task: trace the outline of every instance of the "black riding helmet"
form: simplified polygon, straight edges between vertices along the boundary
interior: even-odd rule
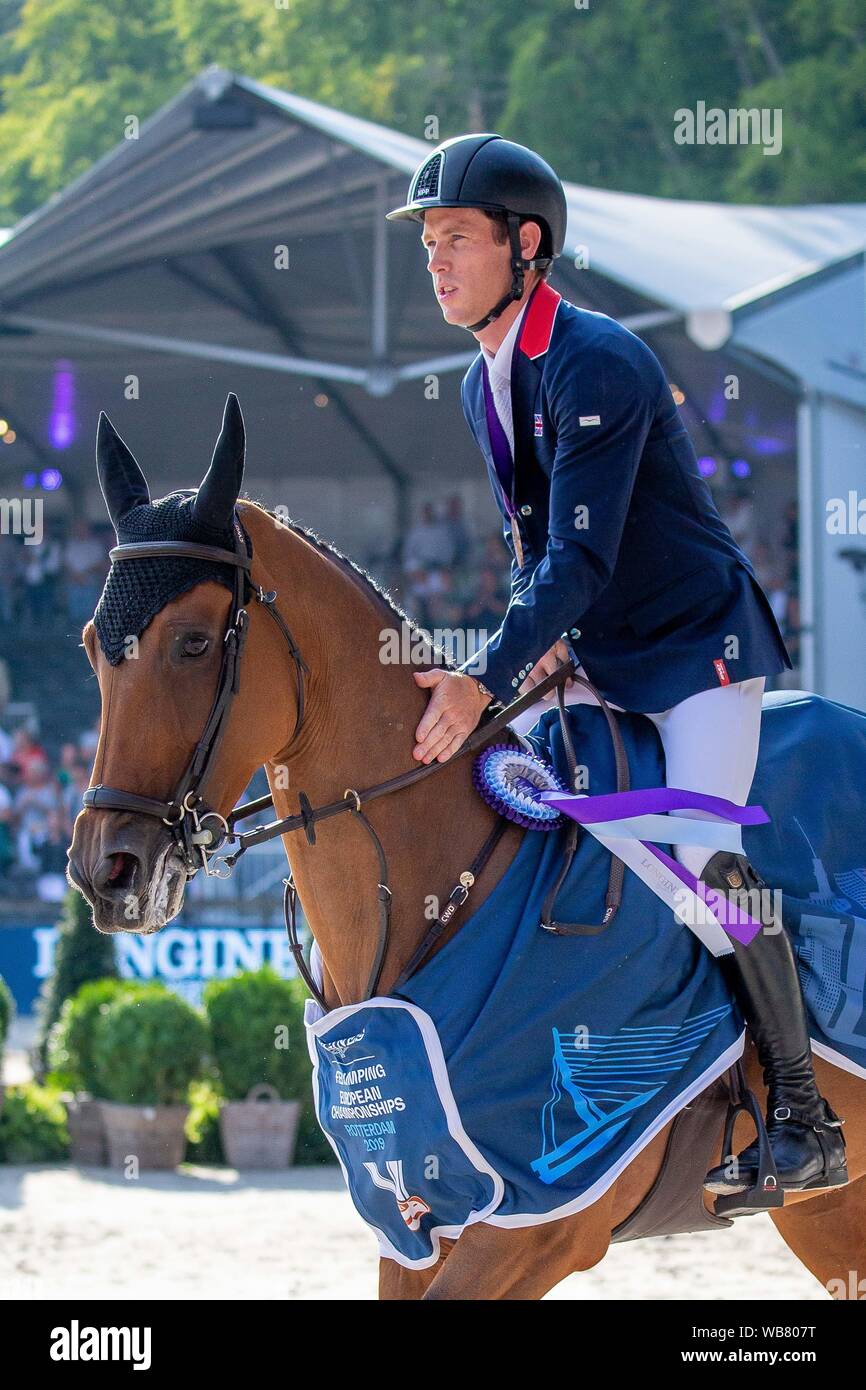
[[[512,288],[481,321],[466,328],[475,333],[499,316],[511,301],[522,299],[526,269],[546,270],[563,250],[568,210],[562,184],[553,169],[532,150],[491,133],[463,135],[443,142],[428,155],[413,175],[406,204],[385,215],[390,220],[410,219],[423,223],[425,210],[434,207],[462,207],[486,209],[506,213],[511,252]],[[542,229],[540,255],[530,261],[521,257],[519,230],[521,217],[537,221]]]

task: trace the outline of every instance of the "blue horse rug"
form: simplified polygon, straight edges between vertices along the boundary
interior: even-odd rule
[[[506,1227],[532,1225],[569,1215],[594,1203],[657,1132],[738,1058],[744,1046],[743,1022],[711,953],[636,874],[626,870],[621,906],[609,928],[595,936],[558,936],[540,929],[540,907],[561,863],[563,831],[529,832],[496,888],[445,947],[411,978],[401,994],[325,1012],[308,1000],[306,1020],[318,1120],[338,1156],[355,1206],[377,1235],[381,1253],[410,1268],[435,1264],[441,1242],[479,1220]],[[811,695],[789,693],[765,697],[760,757],[750,801],[764,806],[770,822],[744,828],[743,847],[770,886],[780,889],[785,926],[792,938],[810,1013],[815,1052],[866,1080],[866,826],[860,809],[866,780],[866,715]],[[559,920],[600,922],[610,862],[609,852],[590,833],[584,833],[555,905]],[[617,782],[609,733],[599,709],[578,704],[567,708],[572,734],[595,791],[612,792]],[[664,757],[655,727],[639,714],[618,715],[635,789],[664,786]],[[555,709],[533,729],[532,740],[567,782],[567,766]]]

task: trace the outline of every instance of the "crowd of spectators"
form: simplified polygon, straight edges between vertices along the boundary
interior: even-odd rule
[[[86,520],[76,519],[65,529],[48,530],[38,544],[28,544],[23,537],[0,533],[0,622],[26,625],[30,630],[39,631],[59,621],[69,622],[80,629],[91,616],[102,589],[108,566],[108,550],[114,542],[113,532],[91,526]]]
[[[65,889],[66,851],[71,839],[73,822],[81,804],[82,793],[86,789],[98,737],[98,726],[86,731],[78,741],[62,744],[57,759],[52,759],[32,729],[22,723],[11,735],[0,726],[0,893],[18,898],[35,896],[44,901],[59,901]]]
[[[19,684],[24,672],[20,662],[33,662],[32,649],[26,658],[7,646],[0,714],[0,897],[58,901],[65,890],[66,852],[83,790],[88,784],[97,732],[90,728],[76,741],[58,745],[50,727],[50,711],[59,694],[45,677],[46,706],[23,718],[7,719],[6,702],[20,697]],[[0,623],[4,631],[38,639],[57,628],[76,635],[92,615],[104,583],[113,533],[77,517],[68,524],[51,522],[36,545],[17,535],[0,534]],[[45,722],[45,741],[40,735],[40,718]]]

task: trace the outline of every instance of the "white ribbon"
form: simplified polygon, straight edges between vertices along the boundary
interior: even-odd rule
[[[593,823],[584,821],[587,829],[595,830],[596,826],[603,827],[606,833],[637,840],[657,842],[663,844],[691,844],[712,849],[742,853],[742,830],[740,826],[727,821],[698,819],[670,814],[647,813],[627,818]]]
[[[674,913],[716,957],[732,953],[734,949],[730,938],[706,902],[699,898],[690,887],[677,877],[642,844],[636,839],[607,833],[610,823],[586,824],[586,829],[613,854],[624,862],[660,899],[668,904]],[[660,818],[669,824],[671,818],[664,816]],[[664,838],[666,843],[670,840],[667,833]]]

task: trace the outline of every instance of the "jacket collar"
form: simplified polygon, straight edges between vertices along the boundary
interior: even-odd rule
[[[545,354],[549,348],[556,314],[561,300],[561,295],[550,287],[546,281],[540,281],[533,290],[528,307],[524,315],[516,349],[532,360]]]
[[[535,361],[544,355],[549,350],[556,314],[562,297],[544,281],[540,281],[534,288],[520,323],[518,336],[511,357],[511,377],[514,382],[517,353],[521,353],[530,360]],[[488,361],[480,344],[477,361],[481,366]],[[539,371],[543,364],[539,361],[538,365]]]

